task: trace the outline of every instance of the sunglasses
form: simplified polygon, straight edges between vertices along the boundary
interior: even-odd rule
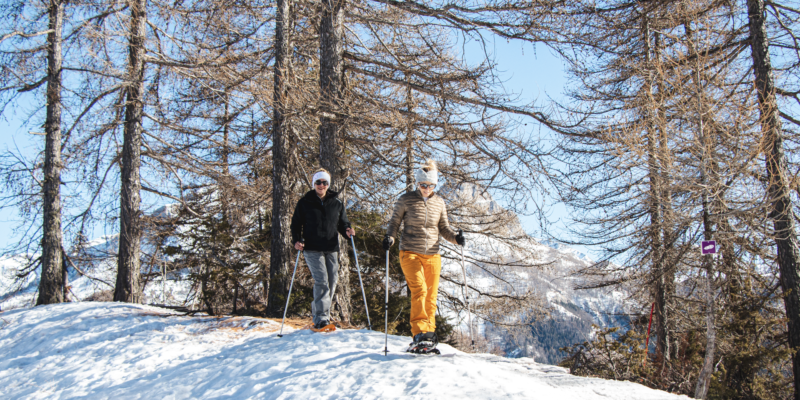
[[[418,185],[422,188],[426,189],[430,188],[432,189],[436,187],[436,184],[429,184],[421,183]]]
[[[318,180],[313,183],[316,185],[327,186],[330,184],[326,181],[322,180]]]

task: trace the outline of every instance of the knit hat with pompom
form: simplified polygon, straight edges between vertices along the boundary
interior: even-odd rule
[[[438,170],[435,161],[429,160],[422,167],[415,172],[415,177],[417,184],[424,182],[429,182],[435,185],[438,183]]]

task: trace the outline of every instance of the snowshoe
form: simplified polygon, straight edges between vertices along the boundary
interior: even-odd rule
[[[430,355],[439,355],[441,354],[439,350],[435,348],[431,348],[423,346],[416,346],[415,348],[409,351],[409,352],[413,354]]]
[[[426,333],[421,333],[414,336],[414,340],[406,351],[407,352],[415,354],[441,354],[439,350],[435,348],[438,343],[438,338],[435,332],[428,332]]]
[[[334,324],[327,321],[320,321],[320,323],[316,324],[310,328],[313,332],[332,332],[336,330],[336,328]]]

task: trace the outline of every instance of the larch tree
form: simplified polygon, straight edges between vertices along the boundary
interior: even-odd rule
[[[773,78],[773,69],[770,57],[769,42],[766,26],[766,3],[762,0],[747,0],[748,28],[755,88],[757,93],[762,135],[762,143],[766,166],[767,190],[770,207],[769,217],[773,220],[774,239],[777,250],[777,263],[780,269],[780,283],[784,293],[784,300],[788,329],[788,344],[793,351],[800,349],[800,275],[799,266],[800,251],[796,227],[796,217],[792,200],[790,183],[791,177],[784,152],[784,135],[781,122],[779,105],[776,96],[776,88]],[[792,357],[794,378],[795,399],[800,399],[800,355],[795,352]]]
[[[290,78],[292,57],[292,2],[288,0],[278,0],[276,7],[274,65],[272,139],[272,209],[269,289],[267,303],[270,314],[279,315],[284,306],[285,299],[289,291],[292,264],[291,255],[292,244],[289,229],[292,209],[290,188],[292,177],[290,169],[291,141],[289,132],[290,128],[287,118],[288,105],[291,88],[288,81]]]
[[[120,198],[120,229],[117,274],[113,300],[136,303],[142,303],[141,264],[140,260],[142,227],[141,222],[141,159],[144,99],[145,47],[147,19],[147,0],[131,0],[128,5],[130,12],[130,30],[128,40],[128,62],[125,95],[125,105],[122,152],[120,156],[121,177]]]
[[[571,63],[578,86],[570,106],[584,120],[581,129],[567,133],[563,156],[570,168],[559,185],[566,200],[589,216],[580,218],[586,228],[576,231],[589,241],[607,248],[607,257],[621,256],[623,266],[600,262],[583,272],[599,284],[624,285],[642,305],[656,300],[657,370],[626,364],[637,371],[616,379],[632,379],[645,375],[655,387],[696,396],[755,396],[783,393],[784,388],[762,384],[771,377],[781,380],[781,343],[768,335],[781,335],[775,323],[781,319],[773,304],[780,299],[763,267],[771,265],[774,257],[764,243],[776,235],[765,230],[763,198],[771,181],[756,166],[764,142],[756,132],[758,101],[747,76],[754,63],[745,59],[749,29],[741,20],[748,12],[737,5],[708,2],[620,3],[610,3],[599,9],[588,3],[570,7],[562,13],[575,29],[563,28],[565,46],[557,46]],[[718,262],[700,255],[696,245],[709,238],[719,241],[721,256]],[[673,271],[672,292],[658,289],[659,271]],[[634,337],[648,314],[634,312],[634,326],[617,344]],[[655,294],[666,293],[666,312],[659,316],[659,299],[641,290],[646,287],[656,288]],[[760,334],[740,318],[757,318],[771,334]],[[712,374],[712,366],[722,364],[725,374]],[[670,331],[662,332],[658,324],[663,320]],[[637,36],[635,29],[652,32]],[[745,358],[751,367],[740,367]]]
[[[587,225],[574,233],[588,242],[604,246],[608,258],[628,253],[630,265],[641,267],[614,271],[605,263],[597,263],[599,269],[582,286],[595,287],[639,280],[643,283],[642,296],[649,297],[654,305],[654,313],[657,355],[667,361],[676,352],[672,344],[675,325],[673,317],[675,286],[675,262],[671,258],[675,226],[669,219],[672,212],[671,151],[668,147],[668,121],[665,116],[664,104],[669,101],[669,91],[663,81],[664,32],[676,24],[665,17],[675,10],[666,5],[626,3],[608,7],[592,14],[590,4],[576,4],[566,12],[572,18],[562,31],[575,46],[556,47],[569,62],[579,85],[570,95],[575,99],[571,106],[582,123],[580,128],[565,135],[566,140],[561,146],[563,164],[572,165],[559,174],[556,183],[565,202],[583,211],[579,220]]]
[[[12,164],[2,168],[5,182],[11,188],[17,187],[7,199],[18,205],[29,204],[23,208],[35,207],[37,211],[30,214],[23,212],[25,223],[41,218],[41,229],[27,230],[31,235],[22,238],[21,244],[38,237],[40,255],[17,274],[21,279],[41,266],[38,294],[36,304],[51,304],[67,301],[67,281],[66,262],[64,258],[62,218],[63,206],[61,189],[63,184],[62,175],[65,168],[62,131],[64,103],[62,93],[64,89],[63,58],[64,28],[70,24],[65,17],[66,1],[54,0],[35,4],[12,1],[4,2],[1,6],[5,22],[0,39],[0,44],[13,45],[2,49],[0,88],[3,97],[2,108],[4,112],[11,108],[10,102],[30,93],[41,96],[39,100],[32,103],[43,105],[34,109],[44,109],[44,148],[40,160],[29,164],[18,154],[7,154]],[[42,37],[47,38],[44,44],[38,42]],[[77,17],[73,25],[81,25]],[[38,91],[44,86],[44,94]]]
[[[338,199],[347,204],[347,189],[349,176],[348,161],[344,151],[344,138],[347,134],[345,124],[344,71],[345,62],[344,55],[345,44],[344,15],[348,3],[344,0],[323,0],[319,5],[320,12],[319,41],[319,82],[320,96],[319,155],[320,165],[331,173],[331,189],[339,193]],[[342,289],[335,289],[335,303],[340,320],[350,321],[350,267],[347,255],[348,240],[339,236],[339,280],[337,285]]]
[[[61,128],[62,120],[61,116],[62,112],[61,96],[62,86],[62,40],[65,2],[61,0],[50,0],[48,10],[50,31],[47,36],[47,74],[45,135],[45,150],[43,178],[43,200],[42,263],[42,270],[39,286],[39,294],[36,305],[58,303],[66,301],[66,271],[63,258],[61,216],[61,171],[63,167],[61,154],[62,140]]]

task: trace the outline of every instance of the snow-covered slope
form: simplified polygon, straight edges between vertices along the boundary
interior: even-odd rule
[[[22,280],[17,279],[17,275],[22,268],[29,262],[28,257],[21,255],[14,256],[4,256],[0,257],[0,309],[18,308],[33,304],[38,287],[40,271],[38,269],[34,271]]]
[[[402,353],[410,338],[389,336],[389,356],[383,356],[384,335],[366,330],[340,330],[331,334],[314,334],[309,331],[286,328],[282,339],[275,336],[280,323],[256,318],[220,318],[179,316],[164,309],[121,303],[86,302],[35,307],[0,313],[0,399],[57,399],[80,398],[105,399],[200,399],[221,398],[244,399],[418,399],[582,399],[676,399],[687,398],[650,389],[635,383],[576,377],[557,367],[538,364],[529,359],[510,359],[487,355],[465,354],[445,345],[439,346],[445,356],[413,356]]]

